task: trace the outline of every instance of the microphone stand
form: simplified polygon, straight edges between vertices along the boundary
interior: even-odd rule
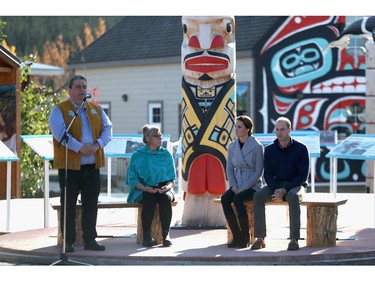
[[[60,264],[63,265],[69,265],[69,263],[75,264],[78,265],[91,265],[89,264],[69,259],[66,253],[66,247],[65,243],[66,237],[66,211],[67,189],[67,172],[68,144],[69,138],[67,134],[69,130],[76,118],[83,105],[88,97],[89,96],[85,96],[80,106],[76,111],[74,114],[74,116],[69,125],[65,131],[64,134],[59,143],[58,148],[64,140],[65,142],[65,167],[64,190],[64,207],[63,218],[64,216],[63,223],[63,230],[62,249],[60,253],[60,259],[51,264],[51,266]]]

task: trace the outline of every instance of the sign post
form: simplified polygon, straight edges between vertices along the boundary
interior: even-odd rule
[[[326,157],[333,157],[337,161],[338,158],[345,159],[370,160],[375,160],[375,134],[352,134],[343,141],[339,143],[336,147],[327,154]],[[374,228],[375,226],[375,209],[374,211]],[[337,180],[337,169],[334,176]],[[337,185],[335,185],[334,193],[336,193]],[[375,191],[374,193],[374,209],[375,207]]]
[[[3,162],[7,161],[7,174],[6,195],[7,206],[6,217],[6,231],[9,231],[10,227],[10,209],[11,189],[11,162],[14,161],[19,161],[19,159],[1,140],[0,142],[0,161]]]
[[[21,135],[21,139],[34,151],[44,160],[44,168],[45,172],[44,183],[45,183],[44,196],[44,227],[47,228],[49,227],[49,161],[53,160],[53,150],[52,135]]]

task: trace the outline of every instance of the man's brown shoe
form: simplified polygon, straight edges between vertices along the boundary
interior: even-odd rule
[[[299,247],[298,240],[294,239],[291,239],[288,245],[287,251],[288,250],[299,250]]]
[[[251,247],[251,250],[258,250],[264,248],[265,248],[266,244],[265,246],[264,239],[262,238],[258,238]]]

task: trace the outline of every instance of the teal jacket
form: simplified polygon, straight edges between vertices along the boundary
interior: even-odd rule
[[[174,160],[170,152],[161,146],[156,150],[150,150],[148,146],[146,145],[136,150],[133,154],[132,154],[128,168],[126,183],[131,189],[127,198],[127,203],[137,203],[141,201],[142,197],[142,191],[135,188],[138,183],[140,183],[146,186],[155,186],[162,182],[171,181],[175,181],[176,176]]]

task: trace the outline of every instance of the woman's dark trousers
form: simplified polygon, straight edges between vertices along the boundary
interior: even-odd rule
[[[233,237],[232,242],[227,245],[230,248],[238,247],[239,248],[245,248],[249,246],[250,237],[249,232],[249,227],[247,211],[245,205],[245,201],[251,201],[256,190],[252,189],[247,189],[237,194],[236,194],[230,189],[225,192],[221,197],[221,201],[223,209],[224,214],[226,218],[228,225],[231,230]],[[233,202],[237,213],[237,218],[232,206]]]

